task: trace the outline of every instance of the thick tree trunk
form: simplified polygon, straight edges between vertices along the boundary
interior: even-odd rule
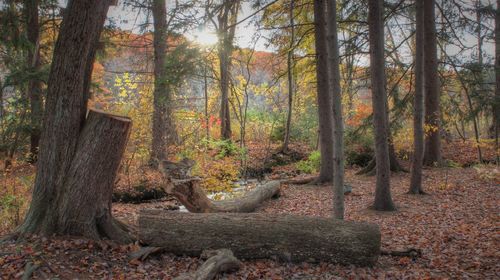
[[[293,101],[294,90],[293,71],[294,66],[293,65],[294,47],[295,41],[294,10],[295,0],[290,0],[289,15],[289,21],[291,29],[290,40],[289,48],[287,54],[287,71],[288,93],[288,109],[286,122],[285,127],[285,132],[282,150],[285,154],[288,150],[290,138],[291,122],[292,117]]]
[[[150,162],[153,167],[158,167],[159,162],[168,159],[167,146],[167,133],[169,113],[170,100],[167,87],[168,87],[165,64],[167,47],[166,12],[165,0],[152,0],[153,5],[152,10],[154,25],[154,36],[153,40],[154,50],[154,86],[153,101],[154,105],[152,131],[152,144],[150,158]]]
[[[336,4],[336,0],[327,1],[327,15],[328,33],[327,37],[328,45],[328,55],[330,82],[330,90],[333,95],[332,101],[333,123],[333,140],[334,144],[333,153],[333,168],[334,210],[334,217],[340,219],[344,219],[344,179],[343,136],[342,102],[342,94],[340,84],[340,71],[339,67],[340,63],[337,29]]]
[[[326,27],[325,16],[326,2],[323,0],[314,0],[314,7],[315,40],[316,60],[317,94],[319,125],[319,145],[321,157],[320,172],[319,171],[318,183],[325,183],[333,181],[333,136],[333,122],[332,93],[329,89],[328,70],[328,56],[326,36]]]
[[[43,117],[42,92],[42,85],[39,78],[35,77],[30,80],[28,84],[28,95],[30,102],[30,124],[31,128],[30,135],[30,162],[36,162],[38,152],[41,130],[41,124]],[[27,60],[28,68],[33,72],[39,71],[40,67],[39,35],[38,0],[25,0],[25,11],[27,19],[26,21],[27,25],[27,36],[30,43]]]
[[[424,4],[424,75],[425,119],[426,136],[424,158],[424,165],[431,166],[441,163],[440,123],[440,99],[438,71],[436,28],[435,19],[435,0],[423,0]]]
[[[387,115],[386,110],[387,98],[385,90],[385,70],[384,47],[383,0],[369,0],[369,10],[368,15],[370,47],[370,63],[374,125],[375,139],[376,171],[376,185],[374,207],[376,210],[387,211],[392,211],[396,209],[392,200],[390,188],[390,165],[388,141]]]
[[[424,12],[423,1],[416,0],[416,34],[415,73],[415,86],[414,109],[413,123],[414,149],[411,167],[411,178],[409,192],[411,194],[422,194],[424,193],[422,185],[422,169],[424,153],[424,132],[423,128],[424,94],[423,87],[424,83],[423,70],[423,59],[424,51],[423,47],[424,35]]]
[[[111,191],[118,166],[128,135],[129,120],[96,112],[90,112],[87,125],[83,117],[86,110],[86,95],[84,91],[84,79],[87,63],[94,63],[88,59],[92,44],[102,28],[110,2],[94,0],[74,0],[69,2],[62,23],[54,51],[52,66],[49,78],[44,127],[41,138],[38,167],[31,205],[24,222],[18,229],[18,233],[23,234],[35,233],[44,235],[61,234],[70,234],[93,238],[106,237],[126,242],[131,240],[121,224],[112,219],[110,210],[111,204]]]
[[[242,259],[253,259],[276,258],[286,261],[297,262],[319,262],[319,261],[367,266],[374,265],[380,253],[381,236],[378,226],[373,224],[354,222],[349,222],[328,218],[283,215],[218,213],[210,214],[175,213],[170,211],[142,210],[139,216],[139,239],[146,244],[164,248],[168,252],[178,255],[199,256],[203,250],[225,248],[232,250],[235,256]]]
[[[86,108],[88,104],[88,100],[92,97],[91,95],[92,75],[94,67],[94,64],[96,56],[100,43],[99,44],[100,38],[100,34],[103,30],[103,26],[98,32],[92,42],[91,45],[87,60],[89,63],[86,64],[84,72],[83,93],[83,97],[85,104]],[[85,119],[87,112],[82,112],[82,119]]]
[[[228,212],[235,212],[246,213],[253,212],[265,201],[280,194],[280,181],[272,181],[261,186],[258,186],[241,197],[233,200],[214,201],[208,198],[205,192],[199,184],[199,179],[186,179],[184,180],[174,180],[170,183],[167,184],[166,191],[167,193],[171,194],[192,213],[205,213]]]

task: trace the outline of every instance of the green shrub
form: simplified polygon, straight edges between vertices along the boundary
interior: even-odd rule
[[[455,168],[460,168],[461,166],[460,164],[450,159],[446,159],[448,160],[445,160],[445,165],[446,167]]]
[[[277,123],[272,132],[270,137],[272,142],[280,142],[284,140],[285,133],[285,129],[286,130],[284,121],[280,121],[282,122]]]
[[[300,171],[304,173],[310,174],[319,171],[321,159],[321,156],[319,151],[315,151],[310,154],[306,160],[303,160],[296,163],[296,168]]]
[[[243,152],[241,148],[231,140],[209,140],[208,142],[208,146],[212,149],[216,150],[217,152],[217,156],[216,154],[217,159],[221,159],[225,157],[236,155],[240,155],[244,153]]]
[[[360,132],[347,127],[345,135],[345,147],[344,151],[345,159],[345,164],[350,166],[354,165],[361,166],[366,166],[370,162],[374,155],[373,146],[374,148],[373,134],[370,128],[365,131]]]

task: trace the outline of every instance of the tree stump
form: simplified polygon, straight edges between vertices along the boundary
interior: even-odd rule
[[[377,225],[359,222],[351,222],[329,218],[253,213],[248,214],[240,213],[180,213],[158,210],[142,210],[139,216],[139,238],[141,242],[150,246],[162,247],[167,252],[178,255],[199,256],[205,250],[225,248],[232,250],[235,256],[240,259],[275,259],[294,262],[315,262],[322,261],[343,264],[352,264],[364,266],[369,266],[375,264],[380,253],[381,234]]]
[[[131,123],[129,118],[114,115],[95,110],[90,110],[79,138],[77,149],[69,170],[65,177],[64,190],[65,195],[60,198],[59,221],[58,231],[62,234],[77,235],[97,239],[105,237],[123,242],[127,242],[132,240],[124,226],[112,217],[111,213],[112,191],[119,166],[128,140]]]

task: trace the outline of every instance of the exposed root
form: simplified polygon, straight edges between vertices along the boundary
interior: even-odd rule
[[[29,280],[34,272],[41,266],[37,264],[33,264],[32,262],[28,262],[25,267],[25,270],[22,277],[22,280]]]
[[[368,164],[368,165],[363,168],[354,175],[362,175],[366,174],[372,170],[374,170],[376,165],[376,162],[374,157]]]
[[[201,258],[203,259],[207,259],[201,266],[198,270],[193,273],[185,274],[174,279],[176,280],[210,280],[215,279],[216,276],[221,273],[234,271],[238,270],[241,266],[241,262],[234,256],[231,250],[227,249],[221,249],[219,250],[211,250],[203,251]]]
[[[394,250],[390,251],[386,250],[381,250],[380,254],[383,255],[395,256],[400,257],[411,257],[413,260],[422,256],[422,251],[421,249],[409,248],[405,250]]]
[[[407,192],[407,194],[416,195],[428,195],[428,193],[424,192],[426,191],[420,190],[416,191],[416,192],[411,190]]]
[[[143,261],[149,257],[150,255],[155,254],[162,253],[164,249],[165,248],[159,247],[141,247],[140,249],[136,251],[129,254],[129,260],[139,260]]]
[[[17,231],[16,232],[9,234],[0,238],[0,244],[5,243],[11,241],[15,241],[21,238],[21,234]]]
[[[373,158],[366,167],[363,168],[354,175],[363,175],[372,176],[376,175],[376,162],[375,158]],[[402,166],[396,158],[390,160],[390,170],[393,172],[403,172],[408,173],[409,171]]]
[[[124,223],[110,216],[110,217],[99,221],[98,226],[100,233],[102,236],[110,239],[122,244],[128,244],[134,242],[136,239],[133,237],[128,228]]]

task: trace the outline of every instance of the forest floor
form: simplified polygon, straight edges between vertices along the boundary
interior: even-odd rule
[[[418,196],[406,194],[409,183],[409,173],[393,174],[391,182],[393,198],[398,207],[398,211],[385,213],[369,210],[374,194],[375,177],[355,175],[356,169],[347,169],[346,182],[354,187],[352,193],[346,196],[346,220],[371,222],[379,225],[382,233],[382,250],[421,249],[422,256],[414,259],[406,257],[381,256],[374,267],[367,268],[335,265],[326,263],[313,264],[303,263],[297,264],[281,263],[269,260],[245,261],[239,271],[224,275],[219,279],[500,279],[500,189],[499,170],[492,165],[477,167],[433,168],[424,170],[424,187],[428,195]],[[0,279],[21,279],[28,262],[41,266],[33,273],[34,279],[46,279],[55,277],[62,279],[170,279],[184,273],[196,270],[203,262],[200,258],[179,257],[168,254],[153,256],[143,261],[129,261],[128,254],[138,248],[137,244],[119,245],[103,241],[99,242],[70,238],[43,238],[32,236],[24,242],[0,244]],[[269,213],[284,213],[298,215],[329,217],[332,212],[332,197],[331,186],[283,185],[280,199],[267,201],[258,211]],[[171,199],[139,204],[114,203],[113,210],[115,216],[135,227],[138,211],[144,208],[169,208],[174,203]]]

